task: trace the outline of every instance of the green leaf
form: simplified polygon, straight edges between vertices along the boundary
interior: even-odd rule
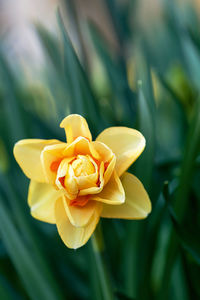
[[[6,280],[2,277],[2,273],[1,275],[0,280],[0,299],[12,300],[13,298],[13,296],[9,286],[7,286],[7,284]]]
[[[111,104],[116,121],[122,123],[125,121],[128,126],[133,126],[135,121],[136,113],[136,97],[134,92],[130,88],[127,77],[127,71],[125,63],[122,57],[118,57],[117,54],[113,55],[107,48],[105,40],[100,32],[94,24],[90,22],[89,26],[92,39],[94,45],[107,74],[108,78],[110,82],[112,92],[111,99]]]
[[[17,82],[15,76],[13,76],[12,71],[9,65],[4,56],[1,52],[1,48],[0,51],[0,81],[3,87],[2,97],[3,99],[3,104],[1,104],[4,110],[6,117],[4,128],[6,124],[10,137],[11,142],[13,143],[22,138],[26,136],[26,132],[22,122],[23,116],[21,113],[20,109],[19,100],[17,96]]]
[[[135,300],[135,298],[132,298],[131,296],[131,298],[127,296],[122,292],[117,292],[116,295],[117,299],[120,300]]]
[[[55,37],[49,32],[48,32],[46,28],[45,28],[40,24],[36,24],[35,26],[38,36],[43,47],[45,51],[45,55],[46,53],[49,57],[52,64],[54,65],[55,69],[58,73],[60,72],[62,67],[62,63],[60,55],[60,53],[57,41]]]
[[[183,155],[182,165],[181,168],[179,185],[175,199],[174,208],[176,214],[179,220],[182,221],[184,217],[185,211],[186,213],[188,203],[188,199],[195,168],[195,162],[200,150],[200,100],[198,99],[194,108],[194,112],[192,120],[188,131],[186,143]]]
[[[0,196],[0,220],[1,218],[0,234],[3,242],[16,269],[19,275],[30,298],[35,300],[50,299],[63,299],[53,288],[42,271],[39,264],[34,258],[34,254],[32,249],[27,247],[15,225],[10,214],[5,206],[3,202],[2,196]]]
[[[199,81],[198,79],[200,75],[200,56],[194,44],[190,38],[189,35],[182,35],[181,41],[186,65],[186,68],[188,72],[188,79],[192,81],[195,87],[198,91],[200,90],[199,85]]]
[[[198,240],[199,232],[200,231],[195,224],[188,226],[182,226],[178,223],[176,215],[172,207],[170,206],[169,205],[169,210],[170,214],[173,224],[175,230],[183,247],[192,257],[196,262],[199,266],[200,264],[200,244]]]
[[[94,95],[89,82],[88,77],[80,63],[80,62],[73,47],[65,29],[60,13],[58,11],[57,17],[60,30],[63,42],[64,52],[64,70],[63,70],[66,76],[66,79],[68,82],[69,91],[71,99],[71,113],[78,113],[87,117],[92,122],[93,119],[93,124],[97,129],[100,128],[100,124],[99,120],[100,116],[99,109],[99,105],[97,100]]]
[[[144,94],[142,82],[139,83],[138,100],[138,128],[144,136],[146,140],[146,146],[144,151],[139,159],[136,163],[136,173],[137,175],[142,181],[147,190],[150,188],[152,177],[153,167],[154,163],[155,147],[155,128],[153,114],[147,99]]]
[[[138,128],[144,136],[146,140],[146,146],[144,151],[141,156],[136,163],[136,174],[142,181],[147,190],[149,190],[151,183],[153,170],[155,151],[155,104],[152,83],[150,67],[148,63],[144,61],[144,57],[143,57],[140,52],[137,48],[136,55],[136,69],[138,88],[137,118],[138,120]]]
[[[187,137],[180,173],[179,184],[176,192],[174,198],[173,208],[179,222],[182,223],[186,214],[188,210],[188,205],[190,205],[189,198],[191,185],[194,174],[194,168],[196,159],[199,152],[200,146],[200,105],[199,100],[196,104],[194,113],[188,132]],[[178,244],[177,237],[174,231],[171,230],[171,233],[169,238],[168,247],[166,255],[164,271],[163,270],[162,284],[160,288],[160,292],[159,296],[161,295],[162,291],[169,288],[171,277],[171,273],[173,269],[176,259],[178,252]]]
[[[127,27],[124,22],[126,19],[127,18],[123,19],[122,16],[122,11],[123,6],[120,6],[119,2],[118,2],[115,0],[109,0],[105,1],[105,4],[109,13],[111,22],[112,22],[119,45],[119,47],[121,47],[123,48],[124,41],[127,34]]]

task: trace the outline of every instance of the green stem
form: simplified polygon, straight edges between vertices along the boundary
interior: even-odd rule
[[[97,271],[102,294],[102,298],[105,300],[113,300],[114,298],[114,296],[112,286],[105,263],[104,262],[102,254],[102,244],[100,240],[100,237],[102,240],[102,236],[100,236],[100,232],[98,232],[99,228],[98,228],[93,235],[91,239],[92,243],[92,249]]]

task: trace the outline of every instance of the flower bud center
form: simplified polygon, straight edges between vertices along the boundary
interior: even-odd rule
[[[77,177],[81,176],[85,176],[93,174],[95,172],[95,168],[91,160],[90,160],[88,155],[86,156],[82,155],[78,155],[76,159],[72,162],[72,167],[74,171],[75,176]]]

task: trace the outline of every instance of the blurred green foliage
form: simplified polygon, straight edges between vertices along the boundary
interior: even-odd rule
[[[141,179],[149,194],[153,207],[151,215],[143,221],[102,220],[101,224],[104,237],[104,256],[116,299],[154,299],[158,300],[170,299],[179,300],[200,299],[200,240],[199,236],[200,228],[200,94],[200,19],[192,5],[177,5],[176,1],[162,0],[161,17],[142,24],[137,17],[137,2],[129,0],[122,2],[115,0],[107,0],[105,2],[118,46],[111,49],[99,28],[88,20],[87,30],[81,30],[74,14],[74,32],[81,41],[87,40],[85,49],[96,63],[91,65],[85,59],[85,53],[75,51],[59,13],[57,14],[59,30],[59,36],[55,37],[39,24],[35,27],[45,56],[45,65],[40,82],[30,83],[20,65],[15,66],[9,61],[6,53],[0,47],[0,240],[0,299],[103,299],[97,270],[91,248],[91,242],[82,248],[75,251],[66,248],[57,234],[55,226],[42,223],[31,218],[26,201],[28,180],[22,173],[14,160],[12,152],[14,143],[20,139],[29,138],[53,138],[64,139],[64,132],[59,127],[59,123],[68,113],[78,113],[86,117],[94,137],[103,129],[109,126],[127,126],[139,129],[145,136],[147,143],[146,150],[130,170]],[[75,13],[72,1],[67,1],[71,8],[71,14]]]

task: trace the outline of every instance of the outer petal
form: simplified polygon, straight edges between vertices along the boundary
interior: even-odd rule
[[[101,211],[101,207],[95,210],[95,211],[89,223],[84,227],[77,227],[73,226],[69,220],[64,207],[63,201],[59,198],[55,205],[55,211],[56,223],[59,234],[61,238],[67,247],[71,248],[76,249],[84,245],[88,240],[94,231],[99,220]]]
[[[125,194],[124,189],[120,180],[117,174],[116,175],[116,171],[114,171],[108,183],[107,184],[99,194],[91,196],[91,200],[94,200],[106,203],[112,205],[118,205],[124,203],[125,199]]]
[[[124,127],[111,127],[107,129],[106,129],[97,137],[97,141],[100,141],[104,143],[113,151],[117,158],[116,163],[116,170],[119,176],[121,176],[138,157],[142,152],[144,150],[145,144],[145,139],[142,134],[138,131],[130,128]]]
[[[121,205],[115,206],[104,204],[103,209],[101,216],[107,218],[111,218],[132,219],[142,219],[147,217],[147,216],[151,211],[151,203],[147,193],[144,188],[141,182],[133,175],[129,173],[125,173],[122,177],[122,182],[125,192],[126,198],[125,203]]]
[[[43,167],[44,172],[46,180],[46,182],[51,183],[55,183],[57,169],[59,167],[59,163],[60,163],[64,155],[64,151],[67,146],[67,144],[62,142],[59,142],[59,143],[52,145],[45,146],[41,154],[41,160]],[[56,169],[54,166],[55,170],[51,167],[53,163],[55,167],[57,163],[57,167]]]
[[[60,125],[60,127],[65,129],[67,139],[67,143],[70,143],[74,141],[77,137],[81,136],[87,138],[90,142],[92,139],[92,137],[86,120],[81,116],[77,114],[72,114],[63,119]]]
[[[28,198],[28,203],[31,209],[31,215],[35,218],[48,223],[52,223],[55,224],[54,207],[56,200],[61,196],[61,192],[56,190],[53,186],[45,183],[39,183],[32,180],[30,183],[29,187]]]
[[[73,226],[78,227],[83,227],[87,225],[89,223],[95,212],[101,204],[95,201],[88,201],[88,203],[82,207],[80,206],[74,206],[70,205],[70,202],[64,195],[63,200],[64,206],[68,217]]]
[[[45,146],[53,144],[60,143],[58,140],[53,140],[31,139],[26,139],[20,141],[15,144],[14,149],[14,155],[16,160],[27,177],[36,181],[41,182],[46,182],[46,180],[42,165],[40,158],[41,153]]]

